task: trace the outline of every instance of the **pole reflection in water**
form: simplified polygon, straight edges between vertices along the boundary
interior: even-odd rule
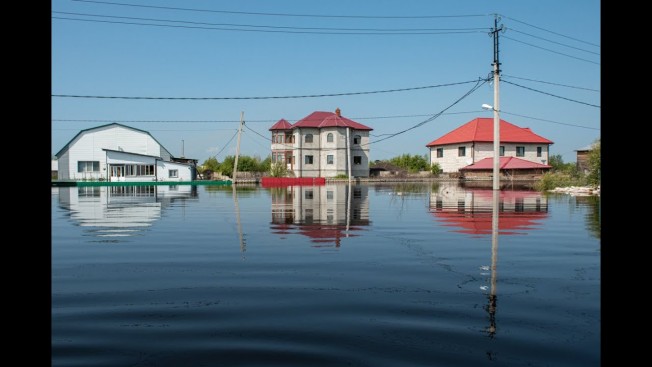
[[[489,337],[493,338],[496,332],[496,324],[495,315],[496,311],[497,291],[496,287],[497,277],[497,267],[498,245],[499,213],[499,196],[500,190],[493,190],[492,213],[492,236],[491,259],[491,272],[490,293],[488,298],[489,302],[487,308],[490,324],[487,330]]]
[[[236,185],[232,184],[232,189],[235,209],[237,226],[238,232],[239,237],[240,249],[243,254],[243,260],[244,258],[244,253],[246,250],[246,243],[245,243],[241,224],[240,217],[240,212],[237,195],[237,191],[235,186]]]

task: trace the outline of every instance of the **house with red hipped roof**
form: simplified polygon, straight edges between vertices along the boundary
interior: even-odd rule
[[[296,177],[334,177],[338,175],[345,175],[353,177],[369,177],[369,133],[373,129],[342,116],[339,108],[334,112],[316,111],[293,124],[284,119],[279,120],[269,129],[272,134],[271,154],[272,163],[280,163],[285,164],[288,170]]]
[[[484,175],[488,177],[492,175],[494,150],[493,118],[476,118],[427,144],[430,151],[430,164],[438,163],[444,173],[461,172],[465,174],[470,173],[480,176]],[[512,175],[520,173],[526,173],[539,174],[551,168],[548,164],[549,160],[549,146],[554,142],[536,134],[529,128],[522,128],[500,119],[500,165],[501,175]]]

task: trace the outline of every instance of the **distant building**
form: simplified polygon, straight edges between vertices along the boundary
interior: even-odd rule
[[[369,177],[369,132],[373,129],[342,116],[339,109],[333,112],[316,111],[293,124],[284,119],[279,120],[269,129],[272,133],[272,163],[282,162],[295,177],[334,177],[338,175],[349,175],[349,169],[351,177]]]
[[[176,158],[155,139],[149,132],[116,123],[112,123],[81,131],[55,155],[58,163],[58,180],[88,180],[128,182],[147,181],[192,181],[196,179],[196,168],[197,160],[184,158]]]
[[[438,163],[444,173],[458,172],[463,168],[478,163],[484,159],[494,157],[494,149],[493,118],[477,118],[434,140],[426,145],[430,151],[430,164]],[[500,119],[500,157],[513,157],[542,165],[549,163],[549,147],[553,142],[532,132],[530,128],[522,128]]]
[[[595,143],[576,150],[576,166],[579,172],[588,173],[590,169],[589,167],[588,160],[589,153],[593,148]]]

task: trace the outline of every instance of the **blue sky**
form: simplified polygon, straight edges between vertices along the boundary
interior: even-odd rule
[[[235,155],[240,114],[244,112],[245,127],[240,146],[240,154],[265,158],[270,154],[270,127],[282,117],[293,123],[315,111],[333,111],[339,107],[344,116],[371,127],[371,160],[386,159],[403,154],[427,154],[426,144],[476,117],[493,117],[480,106],[494,103],[494,86],[487,82],[459,101],[480,80],[491,76],[493,57],[493,41],[488,32],[494,25],[494,14],[501,14],[499,25],[507,28],[500,36],[500,100],[501,118],[553,141],[550,154],[561,154],[565,162],[575,162],[575,151],[600,138],[600,1],[591,0],[496,0],[307,1],[303,0],[138,0],[92,1],[52,0],[52,114],[52,155],[70,141],[81,130],[115,122],[148,131],[174,155],[198,159],[200,163],[215,155],[220,162],[227,155]],[[323,97],[278,98],[327,94]]]

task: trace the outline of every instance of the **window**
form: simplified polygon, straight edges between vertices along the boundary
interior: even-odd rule
[[[353,189],[353,198],[356,199],[361,199],[362,197],[361,188],[357,187]]]
[[[305,137],[305,143],[312,143],[313,141],[313,135],[311,134],[307,134]]]
[[[293,144],[294,142],[294,135],[292,134],[286,134],[285,137],[285,142],[288,143]]]
[[[362,157],[360,156],[354,156],[353,159],[353,164],[356,165],[361,165],[362,163]]]
[[[328,133],[327,138],[327,142],[331,143],[332,141],[333,143],[334,138],[333,140],[333,135],[332,133]]]
[[[542,157],[542,147],[537,147],[537,157]]]
[[[355,135],[353,140],[353,144],[360,144],[361,142],[361,136],[359,135]]]
[[[283,143],[283,137],[285,137],[281,134],[276,134],[274,137],[274,143]]]
[[[170,169],[169,172],[169,178],[178,178],[178,170],[176,169]]]
[[[525,153],[525,147],[523,146],[517,146],[516,149],[516,157],[524,157]]]
[[[333,200],[333,196],[334,198],[333,193],[334,195],[333,191],[327,191],[327,200],[329,201]]]
[[[78,171],[79,173],[88,172],[99,172],[99,161],[78,161]]]
[[[313,163],[313,156],[311,155],[306,155],[305,158],[305,164],[308,165],[312,165]]]
[[[334,156],[332,155],[327,155],[327,164],[333,164],[334,160]]]
[[[436,157],[438,158],[442,158],[444,153],[444,152],[443,148],[437,148],[436,153]]]
[[[313,190],[306,190],[304,195],[305,199],[313,199]]]
[[[505,146],[500,146],[499,149],[499,156],[504,156],[505,154]]]
[[[466,147],[458,147],[458,156],[461,157],[465,156],[466,154]]]

